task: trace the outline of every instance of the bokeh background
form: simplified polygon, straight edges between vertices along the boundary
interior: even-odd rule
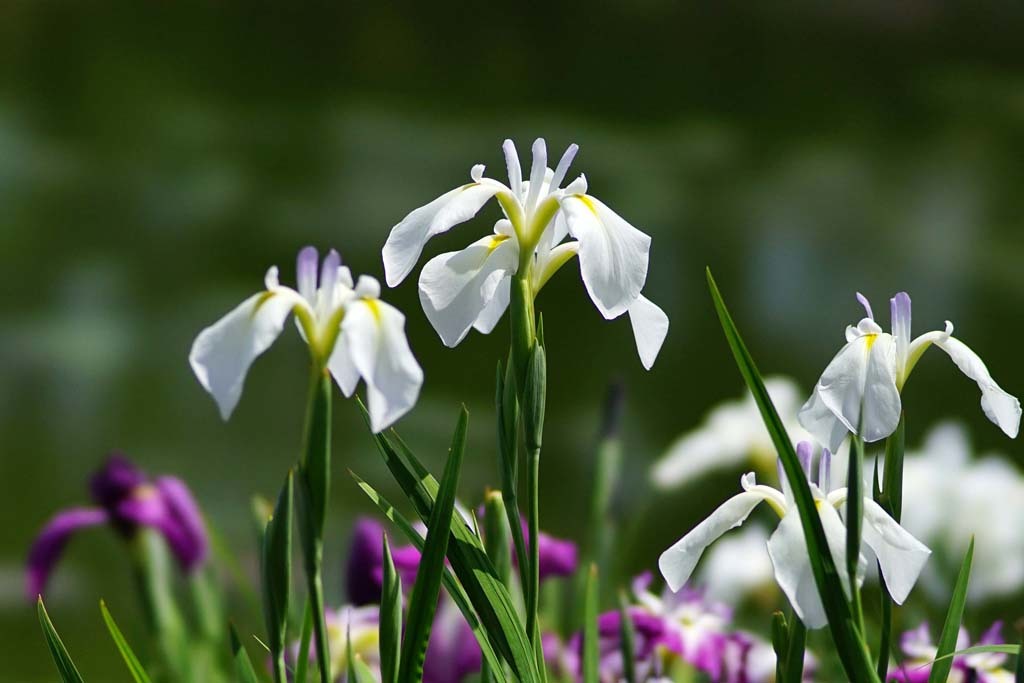
[[[298,456],[306,376],[305,351],[292,333],[256,363],[235,418],[225,425],[187,367],[186,355],[195,334],[261,285],[264,269],[275,263],[291,281],[295,253],[304,244],[338,248],[355,272],[382,276],[379,250],[391,226],[411,210],[464,181],[478,161],[502,177],[501,140],[513,136],[523,151],[540,134],[556,149],[576,141],[592,192],[654,237],[647,292],[672,318],[669,341],[651,374],[636,359],[628,321],[603,322],[570,266],[542,294],[551,379],[542,493],[546,528],[582,539],[602,397],[613,379],[627,387],[626,463],[619,504],[635,534],[619,555],[624,574],[653,567],[658,553],[735,488],[735,471],[672,495],[652,496],[646,486],[646,465],[720,400],[740,395],[741,381],[720,335],[702,273],[710,264],[763,371],[791,374],[808,390],[860,313],[852,294],[862,290],[883,312],[888,295],[905,288],[914,297],[916,329],[938,328],[948,317],[1011,393],[1024,391],[1021,359],[1024,240],[1024,7],[1006,2],[679,3],[643,0],[599,5],[314,3],[291,7],[224,3],[1,3],[0,8],[0,635],[5,681],[44,681],[53,675],[32,609],[23,598],[22,565],[29,542],[53,510],[87,500],[86,478],[110,449],[123,449],[150,471],[185,476],[229,547],[248,564],[254,558],[249,496],[274,493],[285,468]],[[384,296],[408,313],[408,334],[428,378],[419,405],[399,429],[438,470],[460,401],[470,406],[472,422],[462,497],[472,504],[495,478],[492,398],[494,367],[507,348],[507,325],[446,350],[426,322],[412,280]],[[128,632],[139,632],[127,559],[113,534],[100,530],[74,541],[53,582],[48,605],[88,679],[125,680],[95,605],[106,596]],[[1021,464],[1024,452],[983,419],[975,387],[936,352],[927,356],[906,390],[911,445],[939,417],[963,416],[979,449],[996,448]],[[335,412],[336,472],[328,596],[341,598],[340,570],[349,519],[369,507],[344,473],[348,467],[389,491],[389,481],[352,403],[338,401]],[[475,222],[434,241],[428,253],[462,247],[489,228],[498,211],[492,205]]]

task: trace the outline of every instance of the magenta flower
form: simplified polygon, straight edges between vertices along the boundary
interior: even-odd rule
[[[200,509],[183,481],[170,475],[151,480],[122,454],[114,452],[90,480],[90,490],[94,506],[67,508],[54,515],[36,538],[29,553],[26,576],[26,594],[29,600],[35,600],[42,592],[67,543],[76,532],[93,526],[108,525],[125,538],[130,538],[141,527],[153,528],[163,536],[181,568],[188,573],[196,568],[207,558],[208,540]]]

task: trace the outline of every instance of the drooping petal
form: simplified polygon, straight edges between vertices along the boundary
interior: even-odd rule
[[[343,319],[341,331],[353,362],[367,386],[367,397],[372,429],[376,433],[387,428],[412,408],[418,397],[423,380],[423,372],[412,353],[405,334],[405,316],[391,305],[375,299],[361,299],[350,304]]]
[[[49,520],[34,542],[30,550],[27,563],[25,592],[28,600],[33,601],[43,593],[48,579],[71,537],[77,532],[85,528],[105,524],[108,520],[108,512],[98,508],[71,508],[58,513]]]
[[[424,206],[414,210],[393,228],[383,248],[382,252],[387,284],[391,287],[397,286],[408,276],[418,260],[428,239],[474,217],[488,200],[504,188],[502,184],[484,178],[474,178],[477,181],[452,190]]]
[[[902,604],[915,584],[931,552],[927,547],[915,538],[886,513],[883,508],[869,498],[865,498],[863,505],[864,520],[863,539],[876,555],[887,587],[894,601],[898,604]]]
[[[659,569],[671,591],[678,591],[688,580],[705,549],[726,532],[742,524],[757,505],[766,499],[759,491],[745,491],[727,500],[708,517],[663,553],[659,559]]]
[[[896,351],[892,336],[881,332],[860,335],[844,346],[824,371],[815,388],[815,392],[827,408],[853,433],[859,433],[869,443],[889,436],[897,426],[901,409],[899,392],[896,386]]]
[[[186,571],[193,570],[202,564],[207,557],[209,544],[205,523],[198,504],[185,483],[176,477],[170,476],[163,476],[156,479],[154,484],[165,504],[167,513],[165,519],[159,526],[160,530],[182,568]]]
[[[331,354],[327,367],[338,386],[346,397],[351,397],[355,390],[359,380],[359,372],[352,359],[347,339],[343,336],[339,335]]]
[[[200,333],[193,344],[189,358],[192,369],[202,386],[211,394],[218,405],[222,418],[227,420],[238,403],[249,367],[280,335],[287,317],[294,307],[306,305],[304,299],[295,291],[282,287],[251,296],[221,319]]]
[[[849,432],[845,424],[837,418],[833,412],[826,406],[816,386],[810,397],[800,410],[798,418],[801,426],[805,429],[820,443],[826,446],[833,452],[837,451]]]
[[[981,406],[986,416],[1011,438],[1017,438],[1022,411],[1019,400],[1002,389],[991,376],[986,366],[979,356],[961,341],[951,336],[935,340],[934,344],[947,353],[960,370],[968,377],[977,383],[982,393]]]
[[[639,356],[645,369],[651,370],[667,335],[669,327],[669,318],[662,309],[641,294],[628,308],[630,320],[634,335]]]
[[[442,254],[432,259],[424,266],[419,279],[419,293],[424,312],[446,346],[455,347],[483,315],[518,265],[518,246],[515,239],[503,234],[496,234],[477,241],[461,251]],[[495,322],[492,312],[485,320],[492,329]]]
[[[820,628],[827,625],[827,618],[815,583],[798,511],[794,508],[783,519],[768,541],[768,550],[775,572],[776,581],[786,595],[797,614],[808,628]],[[845,528],[835,509],[828,505],[820,505],[819,511],[833,560],[840,575],[844,588],[849,589],[845,561]]]
[[[588,195],[577,194],[566,197],[561,203],[568,230],[580,243],[579,256],[582,276],[589,295],[606,320],[620,316],[640,294],[646,280],[651,238],[630,224],[597,199]]]
[[[502,318],[510,302],[511,286],[511,278],[503,278],[499,284],[493,296],[472,326],[482,334],[490,334]]]

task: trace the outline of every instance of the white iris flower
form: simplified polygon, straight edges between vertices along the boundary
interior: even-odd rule
[[[743,492],[731,498],[660,556],[659,568],[670,589],[676,592],[688,581],[705,549],[729,530],[741,525],[760,503],[765,502],[777,513],[781,521],[768,540],[767,548],[774,570],[776,582],[787,596],[795,611],[808,628],[819,628],[827,625],[827,619],[814,579],[798,511],[784,475],[780,472],[783,491],[757,484],[753,472],[741,477]],[[869,497],[863,500],[864,517],[863,542],[876,556],[890,593],[897,604],[902,604],[917,580],[931,551],[906,531]],[[845,546],[846,529],[838,510],[847,500],[847,488],[831,489],[831,454],[823,449],[817,483],[811,482],[811,488],[835,565],[845,588],[849,590]],[[812,451],[809,442],[801,442],[797,451],[809,481]],[[866,560],[862,555],[858,560],[858,584],[862,581]]]
[[[947,320],[944,331],[931,331],[911,340],[911,299],[904,291],[891,298],[892,334],[884,332],[874,319],[870,304],[860,293],[856,295],[868,314],[856,327],[848,326],[846,333],[847,343],[826,368],[800,413],[800,422],[819,441],[835,451],[848,432],[857,433],[868,443],[887,438],[897,427],[902,409],[900,392],[922,354],[933,344],[945,351],[962,372],[977,383],[981,391],[981,406],[986,416],[1012,438],[1017,436],[1021,415],[1020,400],[1001,389],[991,376],[983,361],[965,344],[952,336],[953,324]]]
[[[587,192],[587,180],[582,174],[563,188],[562,184],[578,149],[576,145],[569,146],[554,170],[547,167],[547,149],[543,138],[533,144],[533,161],[529,179],[524,181],[518,155],[511,139],[503,143],[510,185],[485,177],[483,164],[472,167],[471,182],[452,190],[424,206],[414,210],[393,228],[382,252],[387,284],[393,288],[403,281],[414,268],[428,239],[474,217],[491,198],[496,198],[506,217],[496,223],[493,232],[462,250],[438,255],[425,264],[419,279],[420,299],[426,315],[446,346],[455,347],[473,327],[485,335],[494,328],[509,304],[512,276],[527,277],[534,297],[564,264],[578,255],[583,281],[594,304],[607,320],[629,313],[640,358],[647,370],[653,365],[670,325],[664,312],[641,294],[646,280],[651,239]]]
[[[297,290],[279,284],[277,266],[271,267],[265,277],[265,290],[251,296],[222,318],[199,334],[192,347],[189,360],[200,383],[214,398],[224,419],[229,418],[240,398],[246,375],[251,365],[280,335],[289,314],[294,313],[300,333],[309,346],[314,363],[329,371],[345,395],[351,397],[361,377],[366,382],[368,408],[375,433],[387,428],[412,408],[418,397],[423,380],[423,373],[409,347],[404,331],[405,317],[400,311],[379,299],[380,287],[376,279],[363,275],[354,284],[350,269],[341,265],[338,253],[332,249],[325,258],[317,278],[318,254],[314,247],[306,247],[299,253],[297,261]]]

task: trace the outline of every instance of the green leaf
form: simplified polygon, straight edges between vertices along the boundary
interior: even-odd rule
[[[786,678],[779,683],[801,683],[804,679],[804,663],[806,644],[806,627],[800,618],[795,613],[790,615],[788,630],[785,668]]]
[[[771,625],[771,640],[776,659],[776,680],[780,683],[786,682],[786,669],[788,646],[788,625],[784,613],[777,610],[772,614]]]
[[[527,450],[540,450],[542,443],[542,438],[546,406],[546,356],[543,346],[539,344],[535,344],[530,355],[523,394],[522,417],[524,426],[525,442]]]
[[[51,621],[45,608],[41,595],[37,601],[37,612],[41,627],[52,657],[56,665],[63,683],[83,683],[83,679],[75,666]]]
[[[511,595],[502,582],[493,564],[486,555],[482,540],[456,515],[452,520],[448,556],[454,571],[487,634],[495,651],[509,663],[513,674],[523,683],[536,683],[539,677],[531,646]],[[422,520],[428,521],[438,489],[438,484],[392,429],[393,441],[383,434],[374,435],[374,440],[385,463]],[[369,418],[364,408],[364,418]]]
[[[229,625],[230,643],[235,672],[239,683],[258,683],[259,680],[248,654],[240,640],[233,624]]]
[[[929,683],[945,683],[949,675],[952,665],[952,659],[945,656],[954,651],[965,607],[974,549],[974,539],[972,535],[958,575],[942,631],[937,644],[936,661],[933,665],[928,679]]]
[[[150,679],[143,667],[116,624],[105,603],[102,599],[100,605],[101,614],[109,632],[135,682],[140,683],[150,683]]]
[[[311,602],[307,596],[305,603],[302,620],[302,627],[300,635],[299,649],[296,662],[294,682],[298,683],[307,683],[308,673],[310,646],[313,628],[313,615]]]
[[[463,407],[454,433],[440,488],[430,514],[426,540],[411,597],[407,617],[407,623],[402,643],[399,679],[401,683],[419,683],[422,679],[422,668],[445,567],[445,559],[451,532],[453,511],[464,452],[468,420],[468,411]]]
[[[499,469],[503,500],[517,558],[524,558],[528,557],[518,501],[519,431],[520,409],[513,365],[510,358],[503,375],[501,363],[499,361],[496,383],[496,406],[498,418]],[[517,563],[520,584],[525,590],[529,583],[529,568],[526,561]]]
[[[583,683],[599,683],[600,678],[598,616],[599,586],[597,566],[592,564],[589,568],[586,583],[584,605],[583,663],[582,661]]]
[[[389,542],[386,533],[383,537],[383,578],[379,633],[382,683],[397,683],[402,627],[402,591],[401,578],[395,567]]]
[[[483,654],[483,658],[489,665],[492,670],[500,670],[501,662],[470,601],[463,588],[450,568],[446,568],[444,576],[444,586],[470,626]],[[422,552],[425,541],[415,527],[369,484],[350,472],[360,488],[378,507],[384,516],[396,525],[406,538],[418,549]],[[396,654],[395,663],[399,660]]]
[[[810,488],[785,427],[772,402],[760,374],[731,317],[709,269],[706,274],[712,298],[725,335],[739,369],[759,409],[791,486],[807,545],[815,583],[822,600],[838,655],[849,679],[857,681],[879,681],[867,648],[861,639],[843,589],[840,577],[832,557]]]
[[[292,520],[294,477],[293,471],[289,470],[279,494],[274,510],[266,524],[262,542],[261,566],[264,616],[268,637],[268,644],[275,669],[275,680],[284,683],[284,654],[286,646],[287,626],[290,599],[292,543]]]
[[[1016,658],[1017,657],[1015,669],[1015,683],[1024,683],[1024,645],[1017,646]]]
[[[974,646],[951,652],[932,660],[931,664],[956,657],[966,655],[992,653],[1018,656],[1021,651],[1021,645],[999,644],[991,644]]]
[[[635,667],[635,630],[632,618],[629,612],[629,604],[625,591],[620,591],[619,598],[620,634],[620,640],[623,663],[623,673],[626,683],[637,683]]]

